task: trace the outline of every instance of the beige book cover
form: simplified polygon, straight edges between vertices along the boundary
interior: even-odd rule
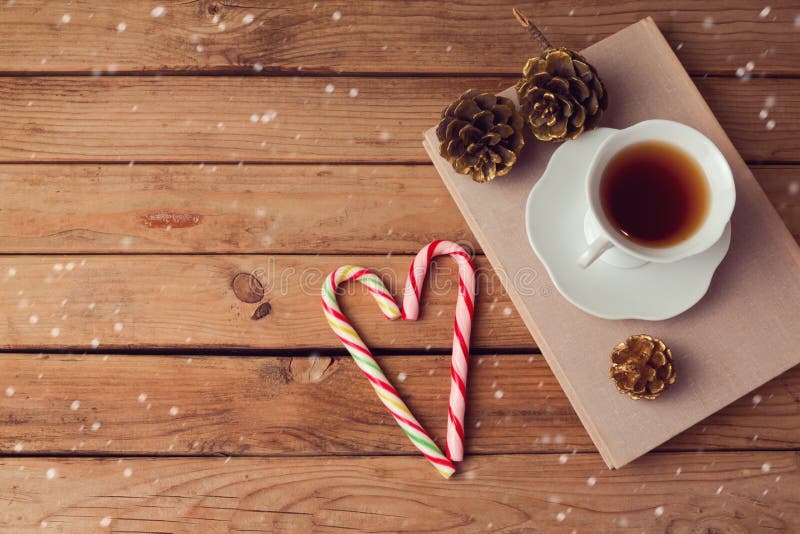
[[[525,229],[525,205],[529,192],[543,172],[557,145],[530,141],[510,174],[482,185],[454,171],[439,155],[435,127],[425,133],[424,145],[443,180],[495,269],[499,272],[516,307],[606,463],[613,468],[621,467],[800,362],[800,251],[792,237],[653,21],[647,18],[582,51],[601,75],[611,99],[601,125],[620,129],[647,119],[659,118],[680,121],[703,132],[722,150],[734,173],[738,199],[732,219],[732,247],[718,269],[706,297],[687,311],[667,321],[607,320],[592,317],[572,305],[554,289],[543,266],[531,248]],[[608,376],[610,351],[618,342],[635,333],[648,333],[666,340],[675,355],[679,381],[657,401],[634,401],[618,393]],[[520,291],[514,285],[514,272],[538,272],[543,291]],[[558,231],[558,221],[552,221],[554,233]],[[512,90],[503,94],[516,99]]]

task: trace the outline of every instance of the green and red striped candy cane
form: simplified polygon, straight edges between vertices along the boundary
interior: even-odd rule
[[[384,315],[390,320],[401,319],[401,313],[397,304],[380,279],[368,269],[352,265],[345,265],[331,272],[323,284],[321,295],[323,309],[328,323],[373,387],[376,393],[411,442],[445,478],[449,478],[455,471],[455,466],[442,452],[408,408],[383,372],[369,349],[341,311],[337,301],[336,292],[339,285],[352,281],[357,281],[363,284],[373,296]]]

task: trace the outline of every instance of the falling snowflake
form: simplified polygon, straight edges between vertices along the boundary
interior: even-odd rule
[[[356,88],[351,88],[348,93],[349,97],[354,98],[358,96],[359,92],[360,91]]]
[[[123,469],[123,476],[127,478],[131,477],[131,476],[133,472],[131,468],[130,467]]]
[[[70,410],[75,411],[79,409],[80,407],[80,402],[79,400],[75,400],[71,403],[70,408]]]
[[[166,11],[164,7],[159,5],[155,7],[151,10],[150,15],[153,17],[160,17],[164,15]]]
[[[70,22],[71,20],[71,15],[67,13],[67,14],[62,15],[61,19],[61,23],[66,24]]]
[[[140,402],[141,403],[145,402],[147,398],[147,394],[145,393],[140,393],[137,399],[139,403]]]
[[[559,522],[563,522],[566,518],[566,514],[563,512],[559,512],[556,516],[556,520]]]
[[[769,463],[763,463],[761,467],[762,474],[763,473],[769,473],[771,469],[771,464]]]
[[[127,27],[127,24],[124,22],[119,22],[116,28],[117,28],[118,33],[119,31],[120,33],[125,31]]]
[[[505,307],[503,310],[503,315],[508,316],[510,316],[512,312],[512,309],[509,307]]]
[[[766,124],[766,128],[767,130],[771,130],[775,128],[776,124],[775,120],[771,119],[769,120],[768,120]]]
[[[763,399],[763,397],[759,394],[757,394],[752,397],[752,403],[754,407],[761,403]]]
[[[494,396],[496,399],[500,399],[503,398],[504,394],[503,390],[502,390],[499,389],[494,392]]]
[[[760,11],[759,16],[760,18],[764,18],[768,16],[770,14],[771,8],[770,6],[766,6]]]
[[[174,406],[170,408],[169,413],[172,416],[177,416],[179,412],[179,411],[178,407]]]
[[[93,339],[92,339],[90,343],[92,348],[96,349],[97,348],[99,347],[100,343],[99,339],[95,338]]]
[[[29,319],[30,324],[37,324],[39,319],[38,316],[34,314],[30,316]]]
[[[256,72],[261,72],[263,69],[263,65],[260,63],[255,63],[253,66],[253,70]]]
[[[753,61],[748,61],[745,66],[745,70],[748,72],[754,71],[753,70],[755,65]]]
[[[397,378],[399,382],[404,382],[407,378],[407,374],[404,372],[400,372],[399,374],[398,372]]]
[[[559,457],[559,463],[561,464],[565,464],[568,460],[568,456],[565,454],[561,454]]]
[[[10,386],[6,388],[5,392],[6,396],[11,397],[15,394],[15,388]]]
[[[724,486],[722,485],[718,487],[715,493],[716,495],[720,495],[723,491],[724,490]]]
[[[92,431],[96,431],[100,429],[101,427],[102,426],[100,421],[96,421],[92,423],[91,427],[90,427]]]
[[[114,332],[118,333],[122,331],[123,329],[123,323],[119,322],[118,322],[114,324],[113,328]]]
[[[245,14],[242,19],[243,24],[247,25],[251,24],[254,20],[254,15],[252,14]]]
[[[702,25],[704,29],[710,29],[713,27],[714,23],[714,19],[711,17],[706,17],[703,21]]]
[[[767,118],[768,116],[768,111],[765,107],[765,109],[762,109],[759,113],[759,118],[763,120]]]
[[[793,195],[797,195],[800,191],[800,182],[794,181],[789,184],[788,189],[788,193]]]
[[[589,477],[586,482],[589,487],[592,487],[596,485],[597,481],[596,477],[592,476],[593,477]]]
[[[51,336],[54,337],[58,337],[60,334],[60,328],[56,327],[55,327],[51,329]]]
[[[10,277],[12,277],[16,276],[17,272],[16,268],[12,267],[9,267],[7,271],[7,275]]]
[[[102,527],[107,527],[111,524],[112,518],[109,516],[105,516],[99,521],[99,525]]]
[[[326,85],[324,90],[325,90],[326,93],[333,93],[335,88],[334,89],[334,85],[329,83],[329,84]]]
[[[654,512],[656,517],[659,517],[663,515],[664,511],[664,507],[663,506],[659,506],[655,508]]]
[[[57,471],[53,468],[49,468],[46,472],[46,478],[50,480],[54,479],[57,475]]]
[[[342,14],[341,12],[337,10],[336,12],[335,10],[331,16],[331,17],[333,21],[338,21],[342,18]]]

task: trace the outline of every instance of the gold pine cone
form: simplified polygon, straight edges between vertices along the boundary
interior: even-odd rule
[[[509,172],[516,161],[524,144],[523,133],[523,119],[510,99],[474,89],[462,94],[443,111],[441,120],[437,128],[437,136],[440,142],[440,155],[448,161],[458,173],[471,175],[476,182],[488,182]]]
[[[577,138],[582,132],[593,129],[598,125],[604,111],[608,105],[608,96],[595,68],[587,62],[583,56],[566,48],[549,48],[540,56],[528,60],[523,70],[523,76],[516,85],[521,111],[526,123],[536,138],[543,141],[563,141]]]
[[[623,342],[614,347],[611,356],[611,366],[609,375],[614,381],[618,390],[636,400],[643,398],[651,400],[655,399],[671,385],[675,383],[676,377],[671,350],[660,339],[641,334],[630,336]]]

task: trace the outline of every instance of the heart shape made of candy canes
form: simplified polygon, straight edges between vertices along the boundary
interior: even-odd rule
[[[474,310],[475,280],[474,268],[468,254],[457,244],[447,241],[433,241],[419,252],[412,263],[404,292],[403,311],[399,309],[396,302],[379,277],[368,269],[352,265],[342,266],[331,272],[324,281],[321,293],[322,306],[330,326],[371,384],[380,399],[412,443],[446,479],[456,471],[453,462],[463,460],[464,426],[464,415],[466,404],[466,388],[472,315]],[[428,433],[416,419],[383,372],[367,346],[341,311],[336,296],[337,286],[352,281],[357,281],[363,284],[374,298],[384,315],[390,320],[417,320],[419,313],[419,302],[423,283],[431,260],[438,255],[450,255],[457,261],[459,268],[459,291],[454,324],[453,354],[451,364],[451,389],[448,407],[447,455],[443,454]]]

